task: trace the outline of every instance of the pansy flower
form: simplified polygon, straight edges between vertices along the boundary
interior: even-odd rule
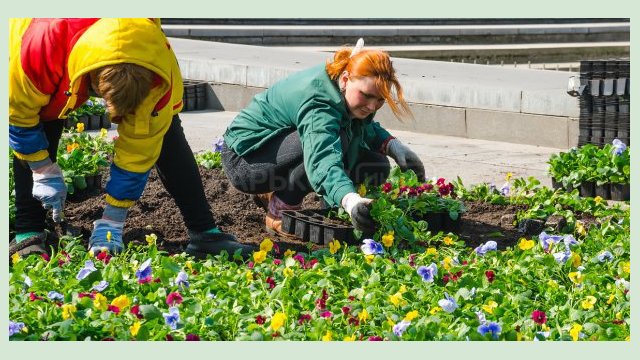
[[[142,263],[138,270],[136,270],[135,274],[138,279],[139,284],[140,283],[146,283],[151,281],[152,279],[152,270],[151,263],[152,259],[150,258],[148,259]]]
[[[483,256],[488,252],[497,250],[497,244],[495,241],[491,240],[492,241],[488,241],[485,243],[480,245],[473,250],[477,253],[476,254]]]
[[[47,295],[47,297],[51,300],[58,300],[62,301],[64,298],[64,296],[62,294],[55,291],[49,291]]]
[[[172,330],[176,330],[178,326],[178,322],[180,321],[180,316],[179,309],[176,307],[170,307],[168,313],[164,313],[162,314],[165,320],[166,325],[168,325]]]
[[[410,321],[402,320],[393,326],[393,331],[395,335],[401,337],[411,323]]]
[[[107,281],[103,280],[98,283],[99,284],[94,285],[92,289],[96,291],[101,292],[106,289],[109,284]]]
[[[183,289],[189,287],[188,275],[183,271],[180,271],[176,277],[175,282],[175,284],[179,287]]]
[[[183,302],[183,298],[179,292],[172,292],[168,294],[166,301],[167,305],[171,306],[180,304]]]
[[[20,332],[25,326],[26,325],[22,322],[15,322],[10,320],[9,323],[9,337],[10,337]]]
[[[84,267],[80,270],[76,276],[76,280],[81,280],[85,279],[88,275],[97,270],[92,260],[87,260],[85,263]]]
[[[539,234],[538,238],[541,245],[544,251],[549,251],[549,250],[552,245],[564,240],[564,237],[560,235],[549,235],[544,232],[544,231]]]
[[[619,155],[626,150],[627,147],[625,143],[618,139],[614,139],[612,143],[613,147],[612,150],[612,154],[617,155]]]
[[[372,239],[364,239],[363,242],[363,246],[362,244],[361,249],[365,255],[370,255],[383,254],[384,250],[382,244],[376,242]]]
[[[604,251],[597,256],[597,260],[602,263],[602,262],[609,261],[613,260],[614,258],[611,252],[607,251]]]
[[[431,263],[431,265],[427,266],[422,266],[418,267],[417,272],[422,278],[423,282],[433,282],[435,277],[437,274],[437,267],[435,263]]]
[[[477,329],[478,333],[482,335],[484,335],[488,333],[491,334],[494,339],[497,339],[499,334],[501,331],[501,326],[496,322],[487,322],[485,323],[480,325]]]
[[[446,312],[451,313],[455,311],[457,309],[458,305],[453,297],[449,296],[449,295],[446,291],[444,294],[446,299],[442,299],[438,301],[439,306]]]

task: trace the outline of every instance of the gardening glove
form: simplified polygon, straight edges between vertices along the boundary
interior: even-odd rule
[[[110,254],[116,254],[122,252],[124,248],[122,237],[123,229],[127,214],[128,208],[116,207],[109,204],[105,208],[102,219],[94,221],[94,228],[91,236],[89,240],[89,250],[95,254],[100,253],[104,247]]]
[[[64,220],[63,211],[67,193],[67,188],[60,168],[57,164],[52,162],[49,158],[39,161],[27,162],[32,171],[33,183],[32,193],[33,197],[42,202],[44,208],[48,210],[52,208],[54,222],[59,223]]]
[[[423,164],[419,157],[409,148],[396,139],[392,139],[387,146],[386,153],[394,159],[402,171],[413,170],[421,182],[425,181],[425,172]]]
[[[369,234],[375,232],[376,225],[370,213],[370,206],[373,199],[363,198],[357,193],[348,193],[342,198],[341,205],[350,216],[353,226],[358,230],[362,231]]]

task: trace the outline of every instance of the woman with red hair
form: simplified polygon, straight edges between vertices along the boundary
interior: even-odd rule
[[[363,50],[361,38],[355,48],[338,50],[331,61],[294,74],[276,83],[264,92],[256,95],[248,106],[239,113],[225,133],[222,154],[223,166],[230,181],[238,190],[255,195],[267,212],[265,223],[269,232],[284,235],[281,230],[281,210],[299,209],[306,194],[314,192],[322,196],[326,204],[332,207],[342,206],[350,215],[355,227],[367,233],[374,232],[375,226],[369,212],[371,200],[361,197],[354,186],[368,181],[373,184],[381,184],[389,176],[390,166],[387,155],[391,156],[403,170],[411,169],[423,180],[424,168],[418,156],[372,119],[386,101],[397,118],[411,116],[388,54],[378,50]]]

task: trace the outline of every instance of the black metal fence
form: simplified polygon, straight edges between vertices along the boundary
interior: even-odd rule
[[[630,146],[630,60],[594,60],[592,61],[580,61],[580,84],[586,86],[579,98],[580,113],[579,122],[579,145],[583,145],[588,143],[600,146],[611,142],[616,138]]]

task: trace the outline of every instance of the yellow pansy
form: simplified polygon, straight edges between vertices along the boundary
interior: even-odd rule
[[[513,173],[511,172],[507,172],[505,178],[506,181],[509,182],[513,175]]]
[[[395,323],[390,317],[387,317],[387,324],[390,324],[388,325],[392,327],[396,324]]]
[[[609,305],[612,303],[615,298],[615,294],[611,294],[608,299],[606,303]]]
[[[626,273],[630,273],[630,262],[623,262],[622,265],[622,270]]]
[[[246,280],[248,281],[252,281],[253,279],[253,273],[251,271],[247,271],[247,273],[245,275]]]
[[[596,196],[594,199],[594,200],[596,204],[600,204],[603,200],[604,199],[600,196]]]
[[[107,129],[106,128],[102,128],[100,131],[100,138],[106,138],[106,137],[108,133]]]
[[[131,335],[135,337],[138,333],[141,327],[141,323],[138,321],[135,322],[129,327]]]
[[[332,341],[332,333],[331,331],[327,331],[325,335],[322,337],[322,341]]]
[[[438,253],[438,251],[434,248],[433,247],[429,247],[428,249],[427,247],[426,254],[429,255],[437,255]]]
[[[152,234],[146,235],[145,236],[145,240],[149,246],[153,245],[156,243],[157,239],[157,235],[153,233]]]
[[[444,237],[443,241],[445,245],[453,245],[455,242],[452,237],[448,236]]]
[[[451,257],[449,256],[447,256],[443,261],[443,267],[447,270],[449,270],[453,261]]]
[[[594,296],[586,296],[586,297],[581,303],[582,308],[586,310],[593,308],[593,307],[597,300]]]
[[[104,311],[108,308],[107,304],[107,300],[108,301],[106,297],[100,293],[96,293],[93,303],[94,308]]]
[[[492,300],[487,303],[488,304],[482,305],[483,310],[490,314],[493,314],[493,310],[499,305],[494,301]]]
[[[355,341],[356,337],[356,335],[354,334],[350,336],[345,336],[343,340],[344,341]]]
[[[411,321],[416,318],[419,314],[417,310],[414,310],[407,313],[404,318],[405,321]]]
[[[400,286],[399,291],[401,293],[405,293],[407,290],[407,288],[404,284]]]
[[[517,332],[516,335],[516,341],[522,341],[524,337],[521,332]]]
[[[536,242],[532,240],[528,240],[524,238],[521,238],[519,243],[518,245],[521,250],[528,250],[534,247],[535,243]]]
[[[283,270],[283,275],[286,277],[293,277],[294,275],[294,270],[289,267],[288,267]]]
[[[338,240],[334,240],[329,242],[329,250],[331,254],[335,254],[341,247],[341,245]]]
[[[80,146],[79,144],[74,142],[75,143],[69,144],[66,147],[67,154],[68,153],[72,153],[74,150],[79,148]]]
[[[583,327],[582,326],[578,324],[574,324],[570,330],[569,332],[571,336],[573,341],[577,341],[579,338],[580,333]]]
[[[389,299],[392,304],[396,306],[403,305],[407,304],[406,300],[403,299],[402,293],[398,292],[394,293],[396,294],[390,296]]]
[[[275,332],[283,326],[286,319],[287,318],[285,314],[281,312],[276,312],[272,317],[270,326]]]
[[[370,318],[369,314],[366,309],[364,309],[358,314],[358,318],[360,322],[365,322]]]
[[[64,320],[71,318],[76,311],[76,306],[75,306],[71,304],[64,304],[62,307],[62,316]]]
[[[290,249],[288,249],[284,252],[284,256],[286,257],[290,257],[294,255],[295,255],[296,252]]]
[[[580,255],[576,253],[573,253],[571,260],[573,267],[579,267],[582,263],[581,259],[582,260]]]
[[[547,282],[547,284],[548,286],[554,288],[558,288],[558,284],[555,280],[551,279]]]
[[[367,264],[371,264],[375,258],[375,255],[371,254],[372,255],[365,255],[364,257],[367,263]]]
[[[192,273],[193,271],[193,262],[191,260],[187,260],[185,263],[185,265]]]
[[[260,244],[260,250],[265,252],[267,253],[271,251],[273,247],[273,243],[270,238],[265,238]]]
[[[622,320],[623,316],[621,312],[617,312],[615,315],[615,318],[618,320]]]
[[[127,296],[128,295],[123,295],[116,297],[111,303],[111,305],[118,307],[119,309],[123,309],[129,306],[130,302]]]
[[[79,122],[76,124],[76,128],[77,132],[81,133],[82,132],[85,130],[85,127],[84,123]]]
[[[578,284],[582,283],[583,279],[583,277],[580,271],[576,272],[571,272],[568,274],[569,278],[573,283]]]
[[[21,256],[16,252],[11,256],[12,264],[16,264],[21,260]]]
[[[587,232],[583,222],[579,221],[576,221],[575,228],[577,234],[583,236],[585,236]]]
[[[441,311],[443,309],[438,306],[433,307],[430,311],[429,311],[431,315],[433,315]]]
[[[382,244],[386,247],[390,247],[393,245],[394,237],[394,233],[393,231],[389,231],[384,235],[382,237]]]
[[[266,251],[262,250],[258,251],[253,253],[253,259],[257,265],[261,263],[266,259],[267,253]]]
[[[358,194],[362,197],[366,196],[367,192],[366,186],[363,184],[361,184],[358,189]]]

